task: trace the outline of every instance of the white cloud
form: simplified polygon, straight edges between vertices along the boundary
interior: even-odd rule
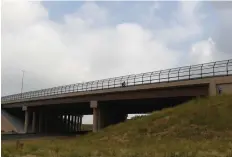
[[[214,5],[215,8],[218,14],[217,14],[215,22],[216,22],[215,25],[217,25],[212,36],[212,38],[215,42],[217,45],[219,50],[225,53],[232,55],[231,36],[232,38],[232,23],[231,19],[232,13],[232,2],[220,2],[222,3],[216,2],[212,2],[213,4],[215,3],[218,5]]]
[[[202,33],[202,24],[201,26],[199,15],[201,15],[198,11],[199,5],[202,3],[197,1],[191,2],[187,1],[183,1],[178,3],[178,10],[172,14],[172,18],[169,23],[170,27],[155,31],[155,32],[159,38],[167,43],[173,44],[177,44],[183,42],[192,38]]]
[[[217,51],[215,45],[215,44],[211,38],[210,38],[207,40],[200,41],[198,42],[193,44],[191,49],[190,56],[190,62],[194,63],[197,62],[204,63],[213,61],[215,59],[214,56],[215,58],[215,53],[217,53]]]

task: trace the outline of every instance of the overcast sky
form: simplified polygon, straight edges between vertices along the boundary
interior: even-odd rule
[[[232,48],[231,44],[232,30],[232,2],[189,2],[185,1],[173,2],[60,2],[42,2],[8,1],[4,0],[2,3],[2,64],[2,95],[6,95],[19,93],[21,88],[21,80],[22,74],[21,70],[25,70],[24,91],[36,90],[38,89],[80,82],[141,72],[146,72],[174,67],[232,58]]]

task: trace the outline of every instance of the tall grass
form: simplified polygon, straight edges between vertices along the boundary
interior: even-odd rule
[[[24,143],[23,150],[20,151],[16,149],[15,142],[2,142],[2,148],[3,156],[18,155],[22,156],[29,155],[34,155],[37,157],[116,157],[232,157],[232,95],[225,95],[223,96],[219,96],[207,98],[196,99],[176,107],[154,112],[148,116],[137,117],[126,122],[115,125],[104,129],[96,134],[90,133],[81,137],[70,139],[52,139],[20,141]]]

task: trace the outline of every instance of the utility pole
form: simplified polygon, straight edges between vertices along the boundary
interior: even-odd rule
[[[25,71],[23,70],[22,69],[23,74],[22,78],[21,91],[21,98],[22,96],[23,89],[23,85],[24,81],[23,83],[24,79],[24,75]]]

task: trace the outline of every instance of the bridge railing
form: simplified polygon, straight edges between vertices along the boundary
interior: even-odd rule
[[[128,75],[100,80],[93,81],[81,83],[67,85],[34,91],[33,91],[12,95],[2,97],[2,102],[7,102],[17,100],[21,100],[56,95],[67,93],[98,90],[114,88],[122,87],[127,86],[132,86],[144,84],[148,84],[164,82],[168,82],[182,80],[187,80],[201,78],[219,76],[225,76],[232,75],[232,59],[226,60],[201,64],[194,65],[175,68],[163,70],[144,73]]]

